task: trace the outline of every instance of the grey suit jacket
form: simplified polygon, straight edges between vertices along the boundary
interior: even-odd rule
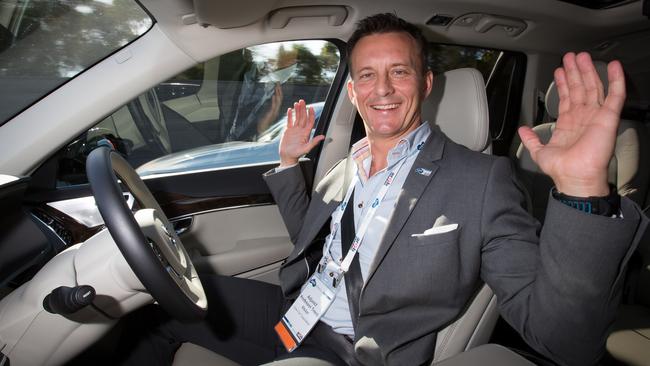
[[[435,128],[408,175],[395,210],[361,293],[355,332],[355,355],[362,364],[417,365],[430,361],[433,356],[437,331],[454,320],[459,315],[483,280],[496,292],[501,315],[538,351],[562,364],[579,365],[594,363],[603,351],[608,327],[612,320],[618,303],[626,263],[645,228],[646,221],[637,206],[627,199],[622,200],[623,220],[583,213],[551,199],[544,227],[539,236],[539,224],[524,210],[525,198],[508,159],[473,152],[449,140]],[[295,247],[280,271],[281,286],[287,298],[295,298],[321,256],[322,242],[313,242],[342,198],[351,176],[352,160],[348,158],[335,166],[318,185],[310,198],[299,167],[264,175],[277,203]],[[457,230],[441,234],[411,237],[430,228],[441,214],[459,226]],[[433,171],[430,176],[414,173],[418,167]]]

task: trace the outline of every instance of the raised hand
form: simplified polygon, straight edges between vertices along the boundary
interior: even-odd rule
[[[550,141],[545,145],[541,143],[537,135],[528,127],[520,127],[519,132],[522,142],[542,171],[552,178],[559,192],[573,196],[582,197],[607,195],[609,191],[607,176],[607,168],[614,151],[620,115],[625,99],[625,81],[622,66],[617,60],[608,64],[608,95],[604,97],[604,90],[589,54],[584,52],[579,54],[567,53],[563,58],[563,67],[556,69],[554,76],[560,99],[558,120]]]
[[[287,110],[287,126],[281,138],[279,151],[281,162],[280,166],[284,167],[296,164],[301,156],[307,153],[325,138],[323,135],[314,136],[310,141],[310,136],[315,120],[315,115],[313,107],[307,108],[304,99],[294,103],[294,107]]]
[[[269,109],[262,117],[257,124],[257,129],[258,135],[267,130],[271,123],[276,121],[279,115],[280,108],[283,98],[282,86],[278,83],[276,83],[271,101],[271,105]]]

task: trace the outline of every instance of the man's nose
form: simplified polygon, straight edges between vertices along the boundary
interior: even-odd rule
[[[375,93],[379,96],[384,96],[392,94],[394,90],[393,87],[391,79],[390,79],[389,75],[383,75],[380,77],[378,77],[375,87]]]

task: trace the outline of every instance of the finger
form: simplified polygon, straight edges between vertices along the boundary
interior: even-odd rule
[[[537,154],[540,149],[544,146],[539,139],[537,135],[530,127],[526,126],[521,126],[518,130],[519,135],[524,146],[530,153],[532,159],[537,163]]]
[[[577,64],[583,79],[586,92],[586,104],[589,105],[600,106],[603,102],[603,86],[599,76],[598,75],[590,55],[586,52],[581,52],[576,57],[576,62]]]
[[[572,105],[584,105],[586,100],[586,93],[582,76],[576,62],[576,57],[574,53],[570,52],[563,57],[563,67],[565,71],[569,93],[569,98]]]
[[[315,136],[309,141],[308,145],[308,149],[305,153],[309,152],[310,151],[322,141],[326,138],[325,137],[324,135],[317,135],[319,136]]]
[[[313,107],[311,105],[308,110],[308,126],[311,128],[309,129],[313,128],[315,121],[315,112]]]
[[[287,111],[287,128],[289,128],[293,127],[293,112],[292,108],[288,108]]]
[[[298,101],[297,106],[296,115],[296,119],[298,127],[303,128],[305,127],[306,121],[306,112],[305,103],[302,99]]]
[[[604,101],[603,106],[617,114],[620,114],[624,104],[626,96],[625,78],[623,68],[619,61],[613,61],[608,64],[608,81],[609,85],[608,89],[608,93]]]
[[[294,118],[294,126],[296,127],[300,127],[300,111],[299,104],[298,102],[294,102],[293,106]]]
[[[558,92],[559,100],[558,111],[559,115],[566,113],[570,110],[570,106],[569,91],[565,71],[561,68],[557,68],[554,73],[554,78],[556,86]]]

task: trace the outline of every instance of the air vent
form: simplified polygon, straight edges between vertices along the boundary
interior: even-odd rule
[[[61,240],[66,246],[72,244],[72,233],[61,224],[49,215],[39,210],[34,210],[33,215],[40,221],[49,227]]]

